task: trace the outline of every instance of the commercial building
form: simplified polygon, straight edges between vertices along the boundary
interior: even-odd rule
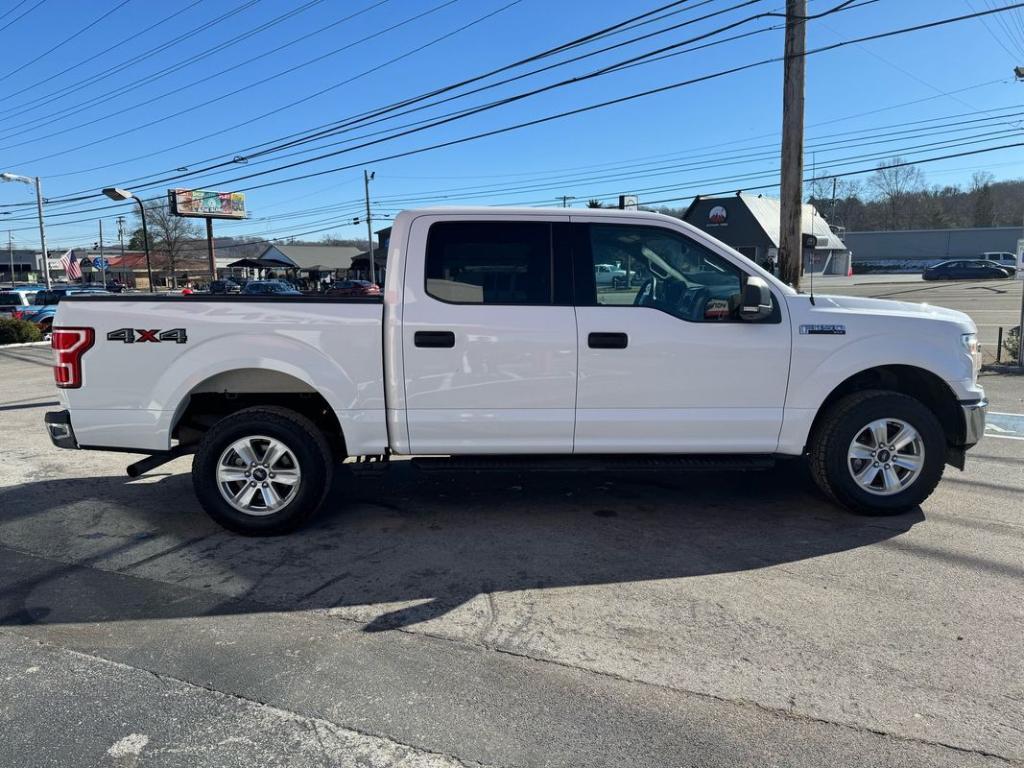
[[[780,233],[781,209],[779,200],[761,195],[751,195],[742,193],[723,197],[696,197],[684,213],[682,219],[735,249],[759,265],[773,269],[777,266]],[[804,235],[814,234],[817,238],[817,248],[804,250],[804,269],[823,274],[847,274],[850,267],[850,252],[843,240],[833,232],[825,218],[811,205],[804,204],[802,214],[802,231]]]
[[[859,272],[880,271],[921,271],[932,264],[949,259],[976,258],[987,252],[1003,252],[1016,253],[1018,240],[1023,236],[1021,226],[1006,227],[849,232],[844,237],[853,254],[854,270]]]

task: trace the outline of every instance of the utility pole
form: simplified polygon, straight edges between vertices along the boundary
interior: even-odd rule
[[[105,287],[107,283],[106,276],[106,261],[104,255],[103,226],[103,219],[98,220],[99,226],[99,250],[101,265],[101,278],[103,286]]]
[[[213,235],[213,226],[211,217],[206,217],[206,223],[208,254],[209,266],[211,274],[211,283],[217,279],[216,264],[215,249]]]
[[[11,286],[13,290],[16,287],[15,276],[15,268],[13,250],[13,239],[11,230],[8,231],[9,249],[9,255],[11,275]]]
[[[568,202],[575,199],[575,196],[563,195],[558,198],[562,201],[562,207],[565,208],[569,207]]]
[[[371,283],[376,283],[376,274],[374,252],[372,234],[372,220],[370,199],[369,192],[369,183],[375,177],[375,172],[371,172],[364,169],[364,181],[367,229],[368,239],[369,273]]]
[[[125,267],[124,256],[125,258],[124,232],[125,220],[123,216],[117,217],[118,234],[120,245],[120,266],[122,270],[122,278],[125,282],[125,284],[130,284],[124,273]],[[134,281],[131,281],[130,285],[134,286]]]
[[[51,289],[51,283],[46,242],[41,181],[38,175],[35,179],[35,184],[37,200],[37,208],[41,245],[44,277],[47,290]]]
[[[833,177],[832,193],[830,211],[829,224],[834,225],[835,223],[836,198],[837,194],[837,177]]]
[[[806,0],[786,0],[786,16],[781,169],[781,211],[779,252],[780,278],[798,290],[802,263],[802,234],[801,227],[802,211],[805,49]]]
[[[1024,369],[1024,284],[1022,284],[1022,290],[1020,314],[1018,329],[1018,358],[1017,362],[1018,366]],[[1018,82],[1024,80],[1024,67],[1015,67],[1014,72],[1015,78]],[[1024,269],[1024,263],[1018,261],[1016,278],[1021,279],[1021,270]]]

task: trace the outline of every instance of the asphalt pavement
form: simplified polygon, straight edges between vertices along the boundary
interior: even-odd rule
[[[978,326],[978,336],[987,363],[995,363],[999,328],[1005,333],[1011,328],[1020,324],[1021,296],[1024,280],[944,281],[926,282],[918,275],[872,275],[820,278],[814,282],[814,291],[821,294],[830,293],[904,301],[929,303],[952,308],[968,313]],[[805,278],[801,286],[802,290],[809,291],[811,283]],[[1003,349],[1002,358],[1007,355]]]
[[[40,421],[56,399],[45,347],[0,349],[0,695],[0,764],[43,766],[866,766],[1024,766],[1024,445],[1009,418],[970,453],[966,472],[951,470],[922,510],[894,518],[861,518],[834,509],[814,491],[798,461],[763,473],[617,474],[419,472],[401,460],[382,475],[344,471],[316,523],[293,536],[261,540],[238,538],[210,523],[193,497],[185,458],[132,481],[123,472],[132,455],[61,451],[50,446]],[[1024,377],[985,374],[993,412],[1024,415]]]

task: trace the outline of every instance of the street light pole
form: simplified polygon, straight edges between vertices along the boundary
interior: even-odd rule
[[[138,204],[142,223],[147,272],[149,283],[149,289],[151,293],[155,292],[155,288],[153,280],[148,232],[145,208],[143,202],[131,192],[127,190],[119,188],[103,188],[102,193],[112,200],[119,201],[133,200]]]
[[[149,289],[151,293],[155,293],[155,288],[151,264],[150,248],[148,236],[148,231],[145,208],[143,202],[136,197],[133,198],[139,207],[142,224],[148,281],[149,281]]]
[[[46,288],[50,289],[51,285],[47,253],[41,181],[39,177],[30,177],[6,172],[0,174],[0,180],[19,182],[35,187],[37,203],[37,210],[41,244],[43,268]]]
[[[15,278],[12,234],[11,230],[8,231],[9,249],[9,255],[11,275],[11,286],[13,290],[16,287]]]

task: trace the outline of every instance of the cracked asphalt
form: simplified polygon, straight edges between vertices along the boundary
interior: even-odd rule
[[[186,459],[132,481],[122,473],[131,455],[60,451],[50,446],[40,421],[55,399],[46,348],[0,349],[0,764],[15,766],[805,766],[1024,766],[1024,440],[990,437],[969,454],[967,472],[951,470],[922,510],[895,518],[859,518],[832,508],[813,491],[799,463],[762,473],[618,474],[419,472],[400,460],[384,474],[341,473],[327,508],[310,528],[290,537],[261,540],[237,538],[210,523],[192,496]],[[991,374],[984,379],[995,411],[1024,414],[1024,378]]]

